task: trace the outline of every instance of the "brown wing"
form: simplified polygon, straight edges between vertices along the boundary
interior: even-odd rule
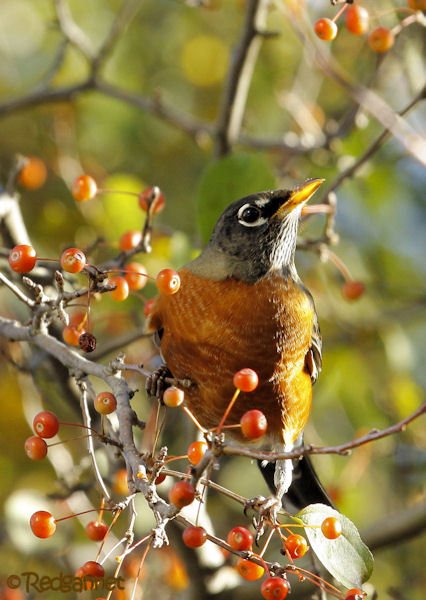
[[[305,367],[311,378],[312,384],[314,384],[317,380],[322,368],[322,340],[316,312],[313,299],[309,292],[305,287],[305,292],[310,299],[314,310],[314,318],[312,330],[311,344],[305,358]]]

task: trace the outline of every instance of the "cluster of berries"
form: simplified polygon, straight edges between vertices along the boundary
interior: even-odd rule
[[[386,52],[391,49],[395,41],[395,34],[393,30],[383,26],[378,26],[370,31],[370,16],[368,11],[365,7],[347,2],[343,6],[332,19],[323,17],[317,20],[314,25],[314,31],[319,38],[325,41],[331,41],[336,38],[338,31],[337,21],[343,13],[344,15],[346,30],[357,36],[368,34],[367,40],[370,47],[374,52],[381,54]],[[426,4],[425,0],[408,0],[408,4],[409,8],[415,11],[420,10],[426,10]]]

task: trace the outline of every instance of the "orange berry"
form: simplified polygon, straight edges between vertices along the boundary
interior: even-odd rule
[[[81,250],[77,248],[68,248],[62,253],[60,261],[61,268],[65,271],[71,273],[78,273],[83,270],[87,263],[85,254]]]
[[[368,30],[369,24],[369,13],[364,7],[354,4],[347,8],[345,15],[345,23],[348,30],[355,35],[361,35],[365,34]]]
[[[174,505],[180,509],[192,503],[195,498],[195,490],[193,486],[189,482],[185,481],[179,481],[172,487],[169,493],[169,497],[170,503]]]
[[[325,41],[329,41],[334,40],[336,36],[338,31],[337,25],[331,20],[327,18],[321,18],[316,21],[314,26],[314,30],[317,36],[321,39]]]
[[[111,285],[115,285],[115,289],[110,292],[111,296],[114,300],[119,302],[126,300],[129,294],[129,287],[128,283],[124,277],[119,276],[115,276],[108,279],[108,283]]]
[[[128,284],[130,290],[135,291],[139,290],[145,287],[148,280],[146,268],[141,264],[137,262],[132,262],[125,265],[125,270],[124,277]]]
[[[120,495],[127,496],[129,493],[128,480],[128,476],[126,468],[122,468],[118,469],[114,475],[113,484],[113,488],[114,492]]]
[[[62,336],[65,342],[70,345],[78,347],[81,334],[85,331],[79,327],[75,327],[70,325],[69,326],[65,326],[62,332]]]
[[[18,181],[21,186],[27,189],[32,190],[38,189],[44,185],[47,177],[47,170],[44,162],[40,158],[34,157],[27,157],[24,164],[18,175]]]
[[[344,283],[341,290],[343,297],[347,300],[356,300],[360,298],[364,294],[365,288],[364,283],[357,281],[351,280]]]
[[[75,200],[79,202],[87,201],[95,197],[98,191],[96,182],[91,176],[87,175],[80,175],[74,182],[72,186],[72,195]]]
[[[158,289],[161,294],[168,295],[172,295],[179,291],[180,285],[180,279],[179,274],[175,271],[171,269],[164,269],[158,273],[156,279],[156,284]]]
[[[395,37],[393,33],[390,29],[383,27],[379,26],[370,33],[368,37],[368,42],[371,49],[377,53],[385,53],[393,46],[395,41]]]
[[[162,400],[165,405],[173,408],[178,406],[182,404],[184,400],[184,391],[180,389],[175,386],[171,386],[164,391]]]
[[[140,230],[129,230],[122,234],[119,241],[119,248],[123,251],[127,251],[132,250],[137,247],[140,243],[142,239],[142,234]]]
[[[348,590],[345,595],[345,600],[362,600],[366,595],[361,589],[357,588],[353,588],[353,589]]]
[[[56,523],[54,518],[52,514],[46,511],[37,511],[31,516],[30,521],[30,526],[32,531],[37,537],[42,538],[46,538],[50,537],[55,533],[56,529]]]
[[[164,195],[158,187],[154,186],[147,189],[140,193],[139,198],[139,204],[140,208],[146,212],[150,209],[151,214],[157,214],[162,211],[165,205],[165,199]]]
[[[321,526],[321,530],[324,536],[328,539],[335,539],[339,537],[342,533],[342,526],[340,521],[335,517],[328,517],[322,522]]]
[[[293,559],[297,559],[303,557],[309,549],[306,539],[304,537],[298,534],[292,534],[286,539],[285,544],[285,548],[289,555]]]
[[[24,244],[15,246],[9,253],[8,261],[10,266],[15,272],[22,273],[27,273],[31,271],[34,267],[37,260],[37,256],[35,250],[32,246]]]
[[[94,407],[97,412],[104,415],[110,414],[115,411],[117,406],[117,402],[116,398],[112,393],[108,392],[100,392],[96,397],[94,403]]]
[[[189,445],[187,452],[189,462],[194,465],[198,464],[206,452],[208,448],[208,444],[203,441],[195,441]]]
[[[249,581],[254,581],[259,579],[264,575],[265,569],[261,566],[251,561],[246,559],[240,558],[236,564],[236,568],[240,576]]]
[[[244,392],[250,392],[254,390],[258,385],[258,377],[257,373],[253,370],[249,368],[244,368],[234,374],[233,380],[234,386]]]

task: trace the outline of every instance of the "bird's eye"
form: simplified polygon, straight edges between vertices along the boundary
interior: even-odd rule
[[[241,207],[238,213],[238,219],[239,223],[245,226],[251,227],[256,226],[263,224],[267,220],[261,216],[261,212],[259,207],[250,204],[246,204]]]

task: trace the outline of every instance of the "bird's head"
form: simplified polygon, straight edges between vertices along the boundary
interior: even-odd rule
[[[290,269],[294,266],[294,255],[296,244],[298,224],[302,208],[323,182],[323,179],[311,179],[292,190],[276,190],[257,193],[236,201],[226,208],[217,222],[206,250],[208,255],[217,257],[225,265],[229,276],[251,283],[256,281],[271,271]]]

